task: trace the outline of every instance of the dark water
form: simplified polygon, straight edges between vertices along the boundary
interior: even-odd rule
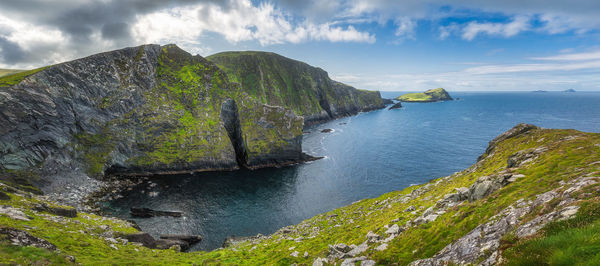
[[[167,233],[201,234],[205,239],[193,249],[209,250],[219,247],[228,235],[242,236],[271,233],[284,226],[297,223],[305,219],[364,198],[373,197],[455,172],[470,166],[485,149],[489,140],[520,122],[530,123],[549,128],[573,128],[584,131],[600,132],[600,93],[453,93],[453,97],[460,97],[459,101],[435,103],[407,103],[399,110],[380,110],[337,120],[308,129],[311,133],[305,135],[303,147],[307,153],[327,158],[306,164],[277,169],[201,174],[160,178],[153,181],[159,185],[150,189],[145,188],[132,191],[123,198],[109,203],[108,211],[119,217],[128,218],[129,207],[146,207],[162,210],[179,210],[185,213],[184,218],[165,218],[135,219],[143,230],[155,235]],[[319,133],[324,128],[333,128],[333,133]],[[382,93],[384,97],[394,97],[400,93]],[[157,196],[149,196],[149,191],[159,192]]]

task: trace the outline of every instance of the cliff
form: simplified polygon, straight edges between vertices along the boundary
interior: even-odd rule
[[[443,88],[434,89],[428,90],[422,93],[410,93],[399,96],[396,99],[403,102],[432,102],[443,101],[454,100]]]
[[[384,108],[385,104],[379,93],[375,91],[358,90],[345,84],[331,80],[326,72],[319,68],[313,67],[305,63],[287,58],[274,53],[250,51],[246,52],[224,52],[206,57],[215,63],[226,72],[231,81],[240,83],[243,90],[262,103],[290,108],[298,115],[303,116],[307,125],[340,117],[357,114],[358,112]]]
[[[125,240],[126,235],[138,232],[128,223],[119,219],[101,217],[91,214],[62,211],[63,217],[57,214],[61,208],[41,197],[0,184],[0,248],[3,263],[34,264],[38,262],[98,264],[201,264],[288,265],[292,264],[321,265],[325,264],[360,265],[432,265],[465,264],[549,265],[556,264],[593,265],[598,261],[596,249],[600,243],[600,134],[568,130],[543,129],[530,125],[520,124],[491,141],[485,153],[468,169],[418,185],[385,194],[373,199],[366,199],[281,229],[269,236],[260,235],[229,241],[227,247],[209,252],[178,253],[175,248],[164,250],[153,250]],[[40,212],[39,204],[47,205]]]
[[[48,192],[62,193],[67,200],[77,201],[76,188],[91,190],[94,183],[89,177],[101,177],[105,174],[121,175],[170,174],[212,170],[231,170],[243,167],[253,168],[298,162],[305,159],[301,146],[303,119],[289,109],[262,104],[248,95],[236,84],[229,81],[225,73],[214,64],[200,56],[193,56],[174,45],[145,45],[103,53],[56,65],[6,76],[0,79],[0,151],[0,171],[6,176],[31,176],[26,179]]]

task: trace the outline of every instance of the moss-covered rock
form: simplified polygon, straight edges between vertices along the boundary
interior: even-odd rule
[[[337,264],[363,261],[367,264],[397,265],[496,264],[501,260],[507,265],[562,264],[595,265],[598,260],[600,214],[600,134],[568,130],[542,129],[534,126],[521,124],[490,142],[490,149],[473,166],[449,176],[434,179],[427,183],[388,193],[372,199],[365,199],[308,219],[298,224],[282,228],[273,234],[229,239],[227,247],[208,252],[181,253],[174,250],[156,250],[125,241],[120,237],[138,232],[132,225],[122,220],[78,212],[76,217],[64,217],[34,210],[39,204],[60,207],[45,198],[5,186],[0,184],[0,190],[10,197],[0,200],[0,227],[26,231],[32,236],[48,242],[61,252],[25,246],[14,246],[0,236],[0,263],[34,263],[40,261],[63,263],[70,258],[81,264],[137,264],[268,265],[311,264],[316,261]],[[541,151],[528,159],[508,168],[507,159],[521,151]],[[495,183],[494,189],[480,197],[470,197],[473,189],[485,182]]]
[[[434,89],[428,90],[422,93],[410,93],[399,96],[395,99],[404,102],[432,102],[443,101],[454,100],[443,88]]]
[[[264,52],[248,51],[244,52],[224,52],[206,57],[215,63],[228,74],[231,81],[239,83],[244,91],[254,98],[265,104],[290,108],[297,114],[303,116],[307,125],[318,122],[384,107],[383,100],[378,92],[374,91],[358,90],[342,83],[331,80],[324,70],[309,65],[274,53]]]
[[[36,185],[41,185],[46,192],[63,192],[71,194],[73,186],[91,190],[89,177],[102,177],[105,173],[124,175],[170,174],[212,170],[233,170],[242,167],[256,168],[302,161],[301,142],[303,120],[288,109],[266,105],[249,96],[235,83],[230,83],[226,74],[211,62],[200,56],[193,56],[174,45],[147,45],[108,52],[44,68],[3,77],[0,87],[0,122],[5,125],[0,131],[0,172],[36,172],[41,180],[30,180]],[[237,109],[229,114],[237,123],[235,127],[239,134],[229,134],[222,115],[225,102],[233,102]]]

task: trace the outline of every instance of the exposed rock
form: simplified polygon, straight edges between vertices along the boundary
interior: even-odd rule
[[[402,108],[402,106],[401,102],[398,102],[392,105],[392,106],[387,109],[389,110],[398,109]]]
[[[313,262],[312,266],[323,266],[325,262],[326,263],[329,263],[327,259],[326,258],[322,258],[318,257],[320,258],[315,259]]]
[[[368,244],[369,243],[373,243],[378,242],[381,238],[381,236],[372,232],[373,231],[369,231],[366,236]]]
[[[348,252],[347,251],[347,255],[354,257],[366,251],[369,247],[367,243],[368,242],[364,242],[358,246],[354,247],[353,249]]]
[[[547,150],[545,147],[539,147],[537,148],[533,148],[520,151],[516,152],[516,153],[511,155],[507,160],[507,168],[517,167],[521,165],[534,159],[538,155],[543,152]]]
[[[10,218],[18,220],[26,221],[30,221],[32,218],[29,217],[19,209],[11,207],[11,206],[4,205],[0,205],[0,214],[6,215]]]
[[[363,261],[367,259],[367,257],[366,256],[362,256],[360,257],[352,258],[348,258],[341,262],[340,266],[354,266],[356,262]]]
[[[130,214],[135,217],[147,218],[159,216],[181,217],[183,214],[182,212],[174,211],[166,211],[154,210],[147,208],[139,208],[134,207],[130,208]]]
[[[290,256],[294,257],[298,257],[299,253],[298,251],[295,251],[291,253]]]
[[[321,130],[321,133],[328,133],[333,132],[333,129],[330,129],[329,128]]]
[[[496,178],[488,176],[483,176],[478,179],[469,189],[469,201],[473,201],[481,199],[487,196],[498,189],[502,188],[502,185],[499,181],[498,183]]]
[[[189,243],[185,241],[174,239],[159,239],[155,241],[156,248],[159,249],[167,249],[171,248],[175,246],[178,246],[181,251],[185,251],[185,250],[189,249]]]
[[[31,246],[39,248],[42,248],[50,250],[57,250],[56,246],[43,239],[31,235],[27,232],[7,227],[0,227],[0,234],[1,238],[7,239],[12,245],[21,246]]]
[[[363,266],[375,266],[376,264],[377,263],[373,260],[363,260],[360,265]]]
[[[478,161],[480,161],[489,155],[493,152],[497,144],[507,139],[515,137],[525,133],[532,130],[539,129],[539,127],[530,124],[520,123],[514,127],[498,136],[491,141],[489,143],[485,153],[478,157]]]
[[[77,217],[77,212],[75,208],[69,207],[64,207],[52,206],[48,205],[45,203],[41,203],[33,207],[33,209],[37,211],[46,212],[57,215],[72,218]]]
[[[375,248],[375,250],[379,251],[383,251],[387,249],[388,245],[387,243],[384,243],[380,245]]]
[[[245,167],[236,160],[241,157],[234,147],[240,145],[229,137],[225,124],[236,119],[224,121],[220,115],[222,103],[230,99],[236,103],[237,113],[231,112],[238,120],[244,136],[248,168],[253,168],[285,165],[304,161],[307,157],[303,155],[301,146],[303,118],[295,115],[293,111],[284,107],[266,105],[248,95],[235,83],[231,83],[224,72],[211,62],[199,56],[193,56],[174,45],[143,45],[94,55],[44,68],[23,78],[20,82],[12,86],[0,85],[0,134],[0,171],[31,171],[30,180],[46,193],[56,194],[56,198],[70,204],[80,203],[83,197],[98,189],[100,185],[93,178],[109,175],[128,175],[177,174],[203,171],[230,170]],[[185,70],[190,79],[181,79],[180,72]]]
[[[386,98],[382,98],[383,104],[387,105],[392,104],[394,104],[394,101],[391,99]]]
[[[387,229],[385,233],[388,234],[398,234],[403,231],[402,230],[399,226],[398,224],[394,224],[389,228]]]
[[[120,237],[126,238],[129,242],[133,242],[140,243],[144,246],[150,248],[155,248],[156,246],[155,239],[149,234],[145,232],[140,232],[136,233],[130,234],[125,234]]]
[[[385,104],[379,92],[359,90],[345,84],[331,80],[326,71],[301,62],[272,53],[264,52],[224,52],[207,57],[225,70],[228,76],[240,82],[242,90],[265,104],[290,108],[298,114],[303,114],[305,125],[309,125],[345,116],[352,115],[365,111],[384,108]]]

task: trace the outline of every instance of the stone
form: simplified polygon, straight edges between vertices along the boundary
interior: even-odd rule
[[[366,236],[368,244],[369,243],[374,243],[380,240],[381,238],[381,236],[372,232],[373,231],[369,231]]]
[[[340,265],[341,266],[354,266],[356,262],[362,261],[367,259],[367,257],[366,256],[362,256],[360,257],[352,258],[348,258],[343,261]]]
[[[469,188],[469,201],[475,201],[483,198],[488,196],[488,195],[501,188],[502,184],[492,177],[488,176],[484,176],[479,178],[478,178],[476,182]]]
[[[383,251],[387,249],[388,245],[387,243],[384,243],[375,248],[375,250],[379,251]]]
[[[403,211],[406,212],[411,212],[416,210],[416,207],[414,206],[409,206],[408,208]]]
[[[387,234],[400,234],[398,233],[402,232],[402,230],[399,226],[398,224],[394,224],[384,232]]]
[[[298,257],[299,253],[298,251],[295,251],[291,253],[290,256],[294,257]]]
[[[18,209],[10,206],[4,205],[0,205],[0,214],[3,214],[8,216],[9,218],[19,220],[25,221],[29,221],[32,219],[25,214],[25,213]]]
[[[314,260],[312,266],[322,266],[325,264],[323,263],[328,263],[328,260],[326,258],[322,258],[318,257],[318,258]]]
[[[136,233],[130,234],[125,234],[121,235],[121,237],[128,240],[129,242],[133,242],[140,243],[144,246],[150,248],[155,248],[156,246],[155,239],[149,234],[145,232],[140,232]]]
[[[394,104],[387,110],[391,110],[398,109],[402,108],[402,106],[401,102],[398,102]]]
[[[326,129],[321,130],[321,133],[330,133],[334,131],[335,130],[331,129],[328,128]]]
[[[169,239],[159,239],[155,241],[156,245],[156,249],[168,249],[173,247],[174,246],[179,246],[179,249],[182,251],[189,249],[189,244],[186,242],[181,240]]]
[[[12,245],[21,246],[29,246],[51,250],[56,251],[57,247],[45,240],[31,235],[27,232],[12,228],[4,227],[0,227],[0,239],[7,239]]]
[[[65,217],[73,218],[77,217],[77,212],[75,208],[69,207],[64,207],[52,206],[48,205],[45,203],[41,203],[33,207],[34,210],[42,212],[46,212],[57,215]]]
[[[369,247],[367,243],[368,242],[363,242],[363,243],[359,245],[354,247],[353,249],[348,252],[347,251],[347,255],[354,257],[366,251]]]
[[[377,263],[373,260],[363,260],[360,265],[363,266],[375,266],[376,264]]]

